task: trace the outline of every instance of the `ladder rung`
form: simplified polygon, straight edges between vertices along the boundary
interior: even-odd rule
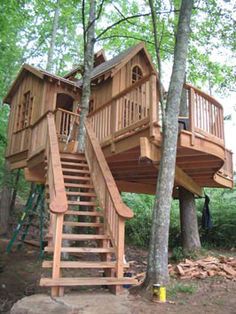
[[[71,205],[75,205],[90,206],[97,206],[97,203],[96,202],[82,201],[74,201],[68,200],[68,204]]]
[[[62,169],[63,173],[74,173],[78,174],[76,173],[90,174],[90,171],[88,170],[81,170],[77,169],[65,168],[63,167]]]
[[[74,253],[114,253],[114,248],[102,248],[84,247],[62,247],[61,250],[61,252]],[[45,247],[44,250],[46,252],[53,252],[54,250],[54,248],[52,247]]]
[[[70,196],[85,196],[92,197],[96,197],[96,194],[91,192],[82,192],[78,191],[74,192],[73,191],[69,191],[65,193]]]
[[[67,160],[80,161],[86,161],[86,159],[84,155],[85,154],[74,154],[76,153],[70,154],[60,153],[60,158],[67,161]]]
[[[109,236],[105,235],[95,234],[69,234],[63,233],[62,235],[62,239],[71,240],[85,241],[86,240],[94,240],[109,239]]]
[[[60,268],[113,268],[116,266],[116,262],[91,262],[87,261],[83,262],[79,261],[61,261],[60,264]],[[42,267],[45,268],[52,268],[53,264],[53,261],[43,261]],[[125,264],[124,267],[128,267],[128,264]]]
[[[109,277],[92,277],[94,278],[88,277],[81,277],[77,278],[75,277],[73,278],[61,278],[57,279],[47,278],[41,278],[40,282],[40,286],[77,286],[84,285],[82,286],[105,285],[119,285],[130,284],[134,285],[137,284],[137,280],[133,278],[125,277],[121,278]]]
[[[73,162],[61,161],[62,166],[63,165],[77,167],[89,168],[87,163],[79,163]]]
[[[82,184],[82,183],[80,184],[65,182],[64,186],[65,184],[65,187],[71,188],[69,187],[84,188],[93,188],[93,185],[89,184]]]
[[[64,225],[71,226],[86,227],[102,227],[103,225],[102,223],[98,223],[86,222],[80,222],[68,221],[64,221]]]
[[[86,177],[77,176],[63,175],[64,180],[68,180],[79,181],[89,181],[91,180],[90,176]]]
[[[93,211],[73,211],[69,210],[67,211],[63,214],[68,215],[84,216],[103,216],[103,212]]]

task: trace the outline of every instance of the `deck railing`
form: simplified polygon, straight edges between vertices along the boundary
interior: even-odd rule
[[[231,179],[233,179],[233,155],[232,151],[231,151],[227,149],[225,149],[225,161],[223,166],[222,167],[219,171],[221,173],[225,176]]]
[[[189,111],[189,118],[190,130],[193,134],[192,141],[192,145],[194,142],[195,133],[199,133],[205,136],[210,137],[224,144],[224,133],[223,110],[222,105],[216,100],[211,96],[192,86],[188,84],[185,84],[184,87],[187,91],[188,96],[187,100]]]
[[[88,121],[85,123],[86,133],[85,152],[88,162],[97,197],[100,205],[104,210],[105,227],[110,237],[116,253],[117,262],[116,277],[123,277],[124,251],[124,237],[125,219],[132,218],[133,212],[123,202],[104,156],[98,140],[92,129],[92,125]]]
[[[109,102],[104,104],[89,114],[88,117],[91,123],[96,136],[101,144],[107,140],[116,138],[149,124],[150,121],[157,122],[158,118],[157,114],[158,110],[155,101],[153,93],[155,90],[155,86],[153,87],[154,74],[149,74],[112,98]],[[154,114],[151,107],[151,105],[155,107]]]
[[[68,142],[76,139],[76,135],[77,131],[76,125],[78,125],[79,121],[79,115],[73,112],[58,108],[55,115],[56,127],[59,140],[63,142]]]

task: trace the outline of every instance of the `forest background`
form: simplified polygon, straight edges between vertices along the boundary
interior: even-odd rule
[[[75,0],[70,1],[62,0],[1,0],[0,5],[0,107],[0,190],[7,184],[12,190],[17,189],[17,202],[23,205],[29,192],[29,184],[25,182],[22,172],[17,183],[17,171],[13,171],[9,176],[6,172],[4,154],[7,141],[7,127],[9,107],[2,103],[2,99],[23,63],[27,63],[45,69],[47,65],[49,47],[51,41],[56,9],[59,14],[54,47],[52,72],[61,75],[82,63],[83,39],[81,7],[83,1]],[[236,59],[235,55],[236,47],[236,2],[227,0],[214,0],[204,1],[198,0],[195,4],[192,20],[192,28],[187,65],[186,80],[220,99],[225,108],[226,145],[236,151],[232,133],[236,131]],[[95,50],[104,49],[108,58],[110,58],[126,48],[140,41],[144,41],[150,54],[154,57],[155,53],[152,37],[151,17],[146,0],[132,1],[117,1],[101,0],[102,10],[97,25],[97,38]],[[206,193],[210,196],[211,200],[210,206],[213,220],[213,229],[204,231],[201,227],[201,214],[204,199],[197,200],[197,205],[201,239],[204,246],[211,247],[224,247],[231,248],[235,246],[236,232],[236,190],[214,189],[206,189]],[[124,193],[122,198],[135,212],[135,218],[127,222],[127,241],[135,245],[147,247],[149,239],[153,204],[153,196]],[[155,1],[158,9],[158,28],[161,40],[160,52],[163,65],[163,81],[167,90],[173,55],[174,42],[172,37],[176,27],[176,10],[179,6],[179,0],[172,1]],[[180,233],[178,201],[174,200],[172,205],[170,229],[170,246],[178,252],[180,245]]]

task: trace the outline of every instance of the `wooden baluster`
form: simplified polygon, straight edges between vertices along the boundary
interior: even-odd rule
[[[189,93],[189,120],[190,124],[191,140],[191,145],[195,145],[195,129],[194,118],[195,106],[195,102],[194,91],[191,87]]]

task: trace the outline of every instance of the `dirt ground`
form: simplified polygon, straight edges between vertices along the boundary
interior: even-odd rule
[[[193,313],[212,313],[216,314],[221,313],[232,313],[236,314],[236,283],[220,277],[216,277],[198,280],[181,280],[171,279],[171,284],[167,291],[167,297],[172,303],[160,304],[154,303],[138,295],[128,295],[119,310],[108,314],[118,313],[122,314],[131,313],[137,314],[160,313]],[[19,252],[14,248],[13,252],[8,255],[4,252],[8,241],[5,239],[0,239],[0,313],[9,313],[12,306],[16,301],[26,296],[41,293],[48,293],[47,289],[40,288],[38,285],[42,271],[38,248],[26,244]],[[145,270],[146,251],[128,246],[126,257],[128,261],[133,261],[132,266],[132,271],[138,273]],[[99,311],[100,306],[99,302],[104,303],[104,297],[95,297],[103,293],[107,293],[103,289],[95,290],[96,289],[77,290],[73,289],[73,293],[91,295],[94,302],[94,312],[88,308],[84,311],[80,311],[77,313],[95,313],[99,314],[105,312]],[[228,252],[233,256],[232,252]]]

